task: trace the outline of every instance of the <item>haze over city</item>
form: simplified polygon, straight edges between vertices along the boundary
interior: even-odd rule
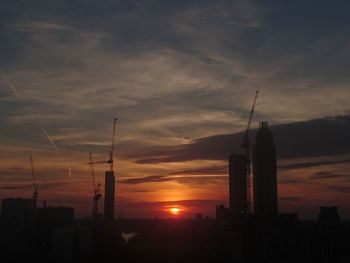
[[[349,3],[344,1],[297,2],[291,1],[100,1],[5,1],[0,2],[0,113],[0,197],[31,197],[32,191],[31,169],[29,155],[33,156],[35,172],[40,191],[38,204],[45,200],[50,204],[76,208],[76,217],[90,216],[92,187],[88,153],[93,153],[95,161],[107,160],[112,134],[113,118],[117,117],[115,153],[116,205],[117,217],[176,218],[188,218],[198,213],[214,217],[216,204],[228,204],[228,155],[239,151],[256,89],[260,90],[251,126],[251,137],[253,142],[259,121],[269,121],[276,145],[279,212],[298,212],[302,218],[315,218],[319,206],[338,206],[343,218],[350,219],[350,158],[349,63],[350,25],[348,15]],[[95,164],[96,181],[103,182],[107,164]]]

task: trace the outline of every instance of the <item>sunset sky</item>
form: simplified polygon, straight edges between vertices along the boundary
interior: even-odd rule
[[[350,1],[294,1],[240,0],[236,1],[176,0],[50,0],[1,0],[0,5],[0,197],[30,197],[32,191],[29,155],[32,154],[39,187],[39,203],[46,199],[49,205],[74,206],[78,217],[90,216],[92,208],[92,186],[88,155],[92,151],[95,160],[107,160],[112,133],[113,118],[118,116],[116,152],[116,214],[126,217],[161,217],[174,216],[193,217],[197,212],[214,217],[216,204],[228,204],[228,154],[241,152],[240,147],[255,91],[260,91],[252,126],[252,142],[259,121],[268,121],[274,133],[278,158],[279,212],[298,212],[302,218],[316,218],[319,206],[337,205],[343,218],[350,218]],[[102,183],[107,164],[95,165],[97,179]],[[167,211],[172,207],[180,208],[180,212],[172,214]],[[101,211],[104,203],[101,199],[99,206]]]

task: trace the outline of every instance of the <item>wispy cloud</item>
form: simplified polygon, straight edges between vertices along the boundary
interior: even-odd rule
[[[283,169],[299,169],[315,167],[320,166],[330,165],[339,164],[343,164],[350,163],[350,159],[345,159],[341,160],[326,161],[305,162],[295,163],[283,165],[279,165],[278,168]]]
[[[337,192],[344,193],[350,193],[350,186],[346,186],[332,185],[334,186],[330,186],[329,189],[330,189]]]
[[[321,171],[319,172],[314,173],[308,178],[311,179],[329,179],[343,177],[350,177],[349,174],[333,173],[335,172],[325,171]]]
[[[121,183],[130,184],[154,183],[157,183],[171,181],[175,181],[182,184],[186,184],[191,185],[191,184],[202,185],[210,183],[224,182],[228,181],[228,176],[208,175],[186,176],[174,176],[167,175],[163,176],[151,176],[136,178],[132,178],[124,179],[120,180]]]
[[[271,126],[277,148],[277,156],[281,159],[308,157],[314,157],[327,155],[332,156],[341,155],[350,153],[350,146],[349,141],[343,139],[350,131],[350,120],[349,116],[338,116],[333,118],[315,119],[307,121]],[[226,160],[230,154],[241,152],[240,145],[243,136],[243,132],[231,134],[224,134],[201,138],[194,140],[190,143],[181,145],[157,147],[151,147],[142,152],[135,153],[131,152],[129,158],[136,158],[136,162],[142,164],[148,164],[189,161],[198,159],[207,160]],[[331,164],[349,163],[349,159],[341,159],[343,160],[310,162],[285,165],[281,165],[280,168],[285,169],[294,169]],[[252,130],[252,136],[253,138],[256,130]]]

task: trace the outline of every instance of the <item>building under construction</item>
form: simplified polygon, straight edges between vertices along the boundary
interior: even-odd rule
[[[114,216],[115,196],[115,180],[114,171],[106,171],[105,176],[105,188],[104,207],[104,218],[106,223],[108,223],[114,220]]]
[[[244,155],[238,154],[233,154],[229,156],[229,204],[233,217],[237,217],[245,213],[247,209],[247,179],[246,158]]]
[[[276,156],[276,148],[274,142],[272,133],[268,126],[268,122],[261,122],[256,137],[256,142],[253,148],[253,169],[254,191],[254,213],[259,219],[268,220],[276,218],[278,213],[277,183]]]

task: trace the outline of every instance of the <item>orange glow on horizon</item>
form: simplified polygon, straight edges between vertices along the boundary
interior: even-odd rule
[[[179,215],[182,211],[183,209],[179,207],[170,207],[168,210],[170,214],[174,215],[175,216]]]

